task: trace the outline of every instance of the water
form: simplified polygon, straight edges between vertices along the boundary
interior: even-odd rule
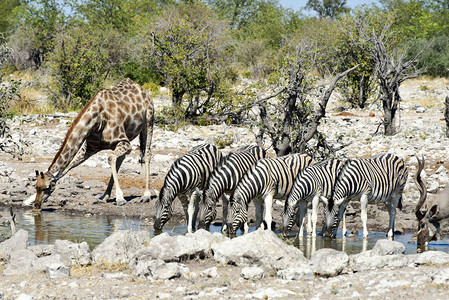
[[[78,243],[86,241],[92,249],[117,230],[147,230],[151,236],[155,236],[152,225],[142,220],[136,219],[95,216],[83,216],[71,215],[55,212],[43,211],[41,215],[32,215],[30,210],[15,210],[17,225],[17,230],[22,229],[29,231],[29,240],[31,245],[46,244],[53,244],[56,239],[67,240]],[[354,237],[341,238],[341,231],[337,235],[338,239],[326,239],[318,236],[314,239],[306,236],[298,239],[297,232],[292,232],[289,238],[285,238],[286,242],[297,247],[309,258],[317,250],[323,248],[331,248],[351,254],[359,253],[363,251],[372,249],[378,239],[383,239],[387,236],[382,232],[370,233],[367,239],[363,239],[362,233]],[[396,235],[394,240],[404,244],[407,254],[417,253],[416,243],[411,244],[412,234]],[[163,231],[173,235],[185,234],[187,230],[185,224],[168,222],[164,227]],[[9,214],[7,208],[0,208],[0,230],[0,237],[10,233],[10,228],[3,224]],[[430,243],[427,250],[437,250],[449,253],[449,243],[447,239]],[[219,224],[210,227],[212,232],[219,232],[221,228]],[[252,226],[250,232],[256,230]],[[275,231],[279,236],[281,232]],[[236,234],[241,236],[241,231]]]

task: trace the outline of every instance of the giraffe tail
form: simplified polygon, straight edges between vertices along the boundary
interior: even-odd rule
[[[146,146],[145,148],[147,136],[146,134],[146,130],[142,130],[139,135],[140,151],[140,156],[139,163],[142,165],[144,163],[144,159],[146,151]]]

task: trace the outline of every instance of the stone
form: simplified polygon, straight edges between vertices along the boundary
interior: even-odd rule
[[[185,272],[185,267],[184,267],[177,263],[166,263],[160,259],[155,260],[140,261],[132,273],[133,276],[139,278],[145,278],[155,280],[161,280],[172,279],[181,277],[182,272]]]
[[[409,263],[407,255],[400,254],[388,255],[372,255],[371,250],[349,256],[350,262],[348,267],[354,272],[366,271],[371,270],[383,268],[390,268],[390,269],[406,267]]]
[[[53,263],[47,266],[46,274],[47,278],[51,279],[70,276],[70,267],[66,267],[64,264],[58,263]]]
[[[312,256],[310,260],[310,264],[315,274],[326,277],[339,275],[343,269],[348,265],[349,261],[349,256],[344,252],[333,249],[327,248],[322,248],[315,252]]]
[[[441,251],[425,251],[425,252],[418,254],[410,255],[408,256],[413,264],[418,265],[430,264],[437,265],[441,265],[448,264],[449,262],[449,254]]]
[[[441,269],[432,274],[431,277],[433,281],[433,283],[440,285],[449,285],[449,268],[447,267],[443,269]]]
[[[161,259],[167,262],[177,262],[189,259],[211,257],[212,255],[211,248],[211,244],[219,242],[228,239],[220,233],[214,233],[214,234],[202,229],[193,233],[189,233],[184,236],[171,236],[167,233],[160,234],[152,239],[149,245],[137,254],[134,260],[131,264],[135,263],[140,260],[153,259]]]
[[[36,272],[32,265],[37,262],[38,258],[32,251],[25,249],[21,249],[11,252],[9,255],[9,259],[3,271],[3,275],[21,275],[30,274]]]
[[[92,260],[97,263],[102,264],[108,263],[109,264],[128,264],[136,255],[139,252],[147,246],[150,242],[150,237],[148,231],[143,231],[119,230],[107,238],[92,251]]]
[[[222,264],[234,264],[238,266],[258,266],[268,270],[277,270],[286,269],[293,266],[300,265],[307,262],[307,260],[299,249],[291,245],[286,244],[273,232],[261,228],[253,232],[228,240],[218,243],[212,244],[212,250],[214,254],[214,260]]]
[[[250,279],[254,280],[258,279],[262,279],[264,276],[264,271],[262,268],[258,267],[243,267],[241,271],[241,276],[245,279],[249,280]]]
[[[372,250],[371,255],[375,256],[378,255],[387,255],[404,254],[405,252],[405,247],[402,243],[394,241],[387,239],[381,239],[376,242],[376,243]]]
[[[21,229],[15,233],[11,238],[0,243],[0,260],[8,261],[9,257],[10,256],[12,251],[14,251],[26,249],[29,243],[28,238],[28,232],[22,229]]]
[[[28,246],[27,249],[33,252],[38,258],[48,256],[50,256],[54,250],[54,245],[31,245],[33,246]]]
[[[217,267],[213,267],[203,270],[200,274],[200,276],[212,278],[218,277],[218,274]]]
[[[69,266],[73,265],[77,265],[84,266],[91,264],[92,259],[90,250],[89,245],[85,242],[79,243],[75,243],[65,240],[56,240],[53,248],[52,255],[59,255],[64,263]]]
[[[288,280],[296,280],[309,279],[313,279],[314,277],[314,272],[311,266],[308,265],[304,265],[298,268],[290,268],[283,270],[279,270],[277,273],[277,277],[281,279]]]

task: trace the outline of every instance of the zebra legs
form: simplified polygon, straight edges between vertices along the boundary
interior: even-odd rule
[[[256,217],[256,228],[259,228],[262,224],[263,219],[262,219],[264,207],[263,209],[263,199],[259,198],[256,198],[252,201],[254,201]]]
[[[226,230],[225,229],[225,225],[228,224],[229,203],[229,196],[225,194],[223,194],[222,197],[222,222],[223,226],[222,227],[222,231]]]
[[[191,233],[195,226],[196,221],[197,217],[199,204],[200,198],[200,194],[199,192],[195,190],[191,195],[188,205],[187,213],[188,219],[187,229],[188,233]]]
[[[367,216],[368,200],[368,196],[365,194],[363,194],[360,199],[361,209],[361,218],[363,226],[363,238],[367,238],[368,234],[367,225]]]
[[[394,239],[394,225],[395,221],[396,209],[400,200],[402,192],[401,190],[401,193],[397,194],[393,194],[392,198],[387,202],[387,206],[389,211],[389,230],[387,234],[388,239]]]
[[[272,215],[273,197],[273,193],[269,193],[271,194],[266,195],[264,199],[265,209],[265,217],[264,219],[267,225],[267,230],[271,230],[272,222]]]
[[[301,236],[303,235],[304,225],[303,227],[304,221],[304,219],[306,212],[309,213],[307,202],[303,201],[299,201],[298,206],[298,213],[297,211],[298,217],[298,224],[300,228],[298,235]],[[310,226],[309,224],[310,220],[309,216],[307,221],[308,221],[307,232],[309,235]]]

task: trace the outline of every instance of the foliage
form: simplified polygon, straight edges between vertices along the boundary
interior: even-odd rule
[[[172,100],[173,106],[178,108],[182,105],[184,95],[187,99],[186,116],[191,117],[196,115],[198,111],[212,100],[220,86],[226,79],[220,75],[226,73],[229,66],[225,60],[227,56],[226,31],[225,23],[215,18],[213,12],[199,2],[190,5],[182,4],[167,10],[161,17],[156,19],[144,34],[149,61],[154,63],[160,73],[164,76],[165,84],[169,86],[172,93]]]
[[[13,25],[13,21],[11,18],[11,12],[15,10],[20,4],[21,0],[2,0],[2,4],[0,7],[0,33],[6,33],[10,31]]]
[[[333,19],[344,13],[350,9],[346,5],[346,0],[307,0],[306,8],[313,10],[317,13],[320,18],[329,18]]]
[[[220,149],[224,149],[222,148],[228,147],[232,145],[234,141],[234,136],[227,134],[223,135],[220,135],[215,137],[214,140],[214,144]]]
[[[417,40],[410,41],[406,59],[411,59],[415,57],[422,49],[427,48],[421,55],[419,61],[418,67],[425,70],[425,74],[436,77],[439,76],[444,77],[448,77],[449,63],[449,37],[445,35],[441,35],[430,40],[425,39]]]
[[[105,80],[109,70],[107,49],[108,45],[107,35],[102,32],[94,32],[84,27],[75,27],[68,31],[60,32],[55,39],[55,49],[49,57],[48,66],[53,76],[57,83],[55,86],[55,104],[59,107],[65,108],[80,107],[87,103],[96,92]]]
[[[15,100],[18,94],[21,83],[20,81],[9,80],[11,81],[1,82],[0,80],[0,150],[11,154],[15,157],[17,155],[20,160],[23,153],[24,155],[24,150],[18,141],[12,139],[12,137],[10,133],[10,129],[7,123],[7,119],[12,117],[10,110],[10,103]]]
[[[23,44],[27,46],[26,50],[28,53],[28,57],[34,68],[40,68],[48,53],[52,51],[55,42],[55,38],[58,30],[63,27],[66,20],[66,17],[64,13],[64,4],[56,0],[39,0],[34,2],[24,1],[22,4],[17,10],[17,22],[19,25],[16,34],[16,38],[26,40]]]

